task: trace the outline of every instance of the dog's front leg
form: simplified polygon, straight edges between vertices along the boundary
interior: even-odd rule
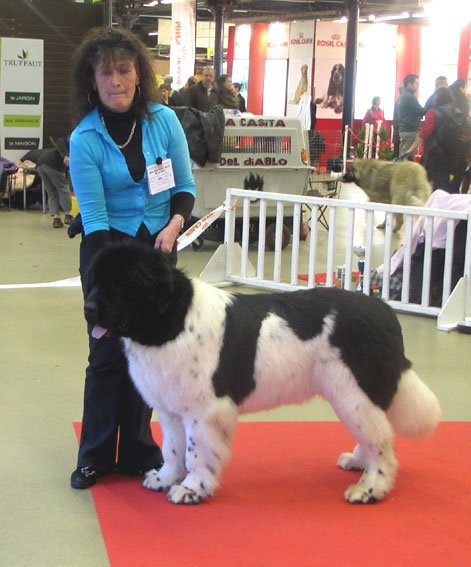
[[[184,478],[186,473],[185,462],[185,453],[186,447],[185,432],[182,421],[180,416],[160,410],[158,412],[163,434],[163,440],[162,451],[164,460],[164,464],[160,470],[152,469],[146,473],[143,483],[144,487],[151,490],[168,492],[172,486],[180,482]]]
[[[211,497],[219,484],[219,480],[223,465],[230,458],[232,441],[236,426],[238,411],[232,402],[221,400],[216,402],[219,407],[207,417],[201,418],[194,416],[188,416],[184,421],[186,436],[186,467],[188,474],[180,484],[172,486],[168,494],[169,500],[176,504],[198,504],[203,500]]]

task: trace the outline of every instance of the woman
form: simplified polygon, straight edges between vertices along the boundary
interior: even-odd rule
[[[81,213],[83,228],[80,256],[80,271],[83,290],[86,289],[87,269],[92,256],[109,241],[136,238],[145,245],[161,249],[176,261],[175,241],[193,207],[195,190],[185,136],[175,113],[170,109],[156,102],[158,95],[154,74],[144,45],[130,33],[122,30],[95,29],[90,32],[74,54],[72,80],[72,99],[76,125],[70,140],[70,173]],[[71,477],[71,487],[82,489],[91,487],[98,477],[116,470],[124,474],[141,474],[150,468],[160,468],[162,462],[161,451],[152,438],[150,427],[151,410],[142,400],[131,382],[119,338],[107,337],[97,340],[89,336],[90,351],[85,384],[83,423],[77,466]],[[160,164],[173,170],[174,186],[169,187],[149,182],[149,172]]]
[[[217,104],[221,105],[223,108],[230,109],[239,109],[239,103],[237,99],[236,95],[232,87],[232,81],[230,76],[226,74],[222,74],[217,78],[215,82],[217,97]]]
[[[381,100],[380,96],[374,96],[372,100],[372,104],[371,108],[367,110],[362,122],[362,128],[367,124],[374,124],[374,130],[376,131],[378,126],[378,122],[384,123],[384,111],[380,108]]]
[[[423,143],[424,148],[423,159],[425,168],[434,190],[441,189],[454,193],[451,182],[451,177],[465,152],[465,148],[461,151],[452,150],[450,143],[446,143],[441,139],[445,130],[447,121],[450,123],[458,118],[461,113],[454,105],[454,98],[449,87],[440,87],[435,91],[432,108],[426,112],[424,120],[421,124],[421,128],[412,146],[408,149],[407,154],[414,155],[417,148]]]
[[[380,106],[381,100],[379,96],[374,96],[372,100],[372,104],[371,108],[367,110],[362,122],[362,128],[367,124],[373,125],[372,150],[371,155],[373,158],[376,154],[376,149],[378,145],[379,141],[378,130],[380,125],[384,123],[384,113]]]

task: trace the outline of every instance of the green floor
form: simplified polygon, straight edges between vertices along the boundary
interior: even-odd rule
[[[87,340],[82,312],[82,300],[80,287],[0,289],[0,393],[0,565],[11,567],[106,567],[108,561],[90,492],[71,490],[68,479],[76,463],[77,444],[72,423],[81,420],[84,373],[87,355]],[[1,208],[0,213],[0,235],[2,246],[0,261],[0,284],[49,282],[77,276],[79,241],[68,239],[65,229],[52,229],[50,217],[36,210],[24,211]],[[441,400],[445,420],[471,420],[471,336],[436,331],[435,320],[411,315],[400,315],[406,343],[406,352],[419,374],[433,389]],[[324,402],[317,400],[300,407],[291,407],[246,417],[251,420],[330,420],[336,417]],[[179,255],[179,265],[192,275],[199,274],[216,248],[217,243],[207,243],[199,253],[187,248]]]

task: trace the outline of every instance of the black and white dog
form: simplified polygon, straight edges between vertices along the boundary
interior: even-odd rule
[[[217,487],[223,465],[230,457],[232,440],[239,414],[307,400],[318,394],[329,401],[339,417],[358,443],[353,453],[343,453],[337,462],[341,468],[365,471],[358,482],[345,491],[346,500],[353,503],[369,503],[383,498],[393,487],[397,466],[393,445],[393,433],[422,438],[434,430],[440,418],[440,406],[435,396],[418,377],[405,357],[401,330],[394,312],[381,300],[338,289],[321,288],[292,292],[249,295],[229,293],[187,276],[172,266],[161,252],[132,243],[120,243],[103,248],[91,265],[85,311],[86,320],[94,326],[93,335],[98,339],[107,332],[122,337],[131,376],[146,402],[157,410],[163,431],[163,468],[146,473],[144,487],[157,491],[166,491],[171,502],[179,504],[195,504],[211,496]]]

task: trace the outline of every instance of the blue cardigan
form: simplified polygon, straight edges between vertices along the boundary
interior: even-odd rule
[[[150,196],[148,188],[146,171],[142,180],[135,182],[130,175],[125,158],[103,126],[97,108],[86,115],[72,133],[70,140],[70,171],[73,188],[76,195],[86,235],[99,230],[109,230],[110,227],[135,237],[140,225],[143,221],[150,233],[155,234],[168,223],[170,212],[170,198],[178,192],[187,192],[195,196],[195,185],[191,169],[188,147],[184,132],[174,111],[167,107],[154,103],[149,103],[149,108],[153,121],[146,115],[142,121],[142,150],[147,166],[156,163],[156,158],[171,159],[176,187]]]

